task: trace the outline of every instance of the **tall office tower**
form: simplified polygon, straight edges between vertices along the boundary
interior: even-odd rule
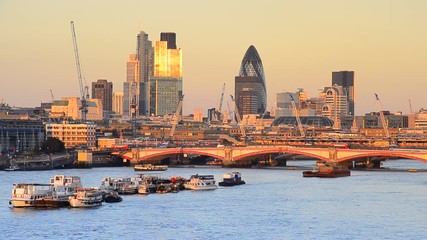
[[[139,61],[137,58],[137,54],[131,54],[129,55],[129,59],[127,62],[126,82],[124,82],[123,89],[123,103],[122,112],[123,116],[131,117],[131,111],[130,106],[134,98],[138,104],[139,96],[137,87],[139,86],[140,78],[140,74]]]
[[[105,111],[112,111],[112,103],[113,87],[113,83],[108,81],[104,79],[98,79],[97,82],[92,82],[92,98],[95,99],[100,99],[102,103],[103,109]]]
[[[135,85],[136,89],[137,103],[136,109],[138,114],[148,116],[149,114],[148,107],[149,109],[149,92],[148,87],[149,77],[153,75],[154,63],[154,55],[152,43],[148,38],[148,34],[142,31],[137,35],[137,59],[139,62],[139,79]]]
[[[177,48],[176,43],[176,33],[170,32],[162,32],[161,35],[160,41],[166,41],[167,43],[167,48],[170,49],[175,49]]]
[[[238,106],[238,110],[241,116],[244,114],[262,114],[266,111],[267,99],[266,87],[263,67],[261,59],[255,47],[251,45],[246,52],[242,61],[240,69],[239,76],[235,76],[235,95],[236,105]],[[247,89],[251,89],[252,93],[250,94],[255,94],[257,96],[256,101],[256,108],[251,107],[243,109],[243,106],[252,106],[255,97],[248,97],[248,93]],[[250,101],[250,103],[240,102],[242,101]],[[241,97],[242,94],[246,97]]]
[[[173,114],[176,110],[179,102],[182,97],[182,64],[181,49],[168,48],[169,45],[167,41],[156,41],[154,49],[154,74],[149,79],[148,91],[149,99],[148,98],[149,106],[148,111],[150,115],[162,115]],[[173,42],[175,46],[175,38],[172,39]],[[167,33],[170,35],[173,33]]]
[[[325,103],[322,109],[322,115],[327,117],[334,121],[336,123],[338,122],[341,116],[348,116],[348,101],[347,97],[345,93],[344,87],[343,87],[336,84],[334,86],[325,88],[325,94],[323,95],[325,99]]]
[[[348,101],[348,115],[353,116],[355,115],[355,102],[354,81],[354,71],[340,71],[338,72],[332,72],[332,86],[336,84],[337,85],[343,87],[344,90],[346,94]]]
[[[124,93],[122,92],[113,92],[112,110],[114,112],[117,114],[123,114],[123,107]]]

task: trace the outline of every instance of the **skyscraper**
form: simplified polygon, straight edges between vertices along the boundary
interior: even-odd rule
[[[337,85],[343,87],[343,91],[344,90],[348,100],[348,115],[353,116],[355,115],[355,102],[354,81],[354,71],[341,71],[337,72],[332,72],[332,86]]]
[[[176,33],[172,32],[162,32],[161,35],[160,41],[166,41],[167,43],[167,48],[170,49],[175,49],[177,48],[176,43]]]
[[[148,34],[142,31],[137,35],[137,55],[136,57],[139,63],[139,80],[137,80],[135,85],[136,89],[135,89],[137,101],[137,109],[138,115],[149,115],[148,109],[149,105],[148,98],[148,85],[149,77],[153,75],[154,63],[154,55],[152,43],[148,38]]]
[[[108,81],[104,79],[98,79],[97,82],[92,82],[92,98],[95,99],[100,99],[102,103],[103,109],[105,111],[112,111],[112,97],[113,83]]]
[[[123,116],[127,116],[130,117],[131,115],[131,111],[130,106],[132,102],[134,97],[138,104],[139,95],[136,88],[138,82],[139,84],[140,80],[140,74],[139,61],[136,54],[131,54],[129,55],[129,59],[127,62],[127,73],[126,71],[127,77],[126,82],[124,82],[123,89],[124,96],[123,97],[123,103],[122,112]]]
[[[322,109],[322,115],[327,117],[334,121],[334,128],[340,128],[340,118],[343,116],[348,116],[348,101],[347,97],[345,93],[344,87],[343,87],[336,84],[331,87],[325,88],[325,103]]]
[[[162,115],[173,114],[176,110],[179,102],[182,96],[182,64],[181,49],[177,49],[176,46],[175,33],[162,33],[160,38],[169,39],[166,41],[156,41],[154,49],[154,68],[153,75],[149,77],[148,94],[148,104],[149,106],[148,111],[150,115]],[[168,43],[171,38],[172,44]]]
[[[251,45],[246,52],[242,61],[239,73],[239,76],[235,76],[235,94],[236,104],[238,107],[238,111],[243,118],[243,114],[262,114],[266,111],[267,99],[266,87],[265,80],[264,71],[261,59],[255,47]],[[253,107],[254,101],[256,101],[256,107]],[[248,97],[253,94],[256,97]],[[252,89],[249,92],[248,89]]]
[[[123,114],[123,107],[124,93],[122,92],[113,92],[113,102],[112,111],[116,113],[117,114]]]

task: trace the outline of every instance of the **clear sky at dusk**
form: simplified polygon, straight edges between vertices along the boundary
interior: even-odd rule
[[[257,49],[263,62],[266,79],[269,110],[274,106],[275,93],[283,91],[296,91],[298,87],[305,89],[311,97],[317,97],[320,89],[331,84],[331,71],[355,70],[356,104],[356,115],[376,110],[374,92],[379,94],[384,110],[409,112],[408,99],[411,99],[414,110],[427,106],[427,1],[419,0],[388,1],[384,0],[366,0],[352,1],[336,0],[308,1],[266,0],[262,1],[246,0],[227,0],[205,1],[200,0],[128,1],[99,0],[47,1],[0,0],[0,97],[4,102],[17,106],[39,106],[41,101],[50,101],[52,90],[56,99],[68,96],[80,96],[70,28],[70,20],[75,22],[81,61],[87,83],[103,78],[113,82],[115,91],[121,91],[126,77],[126,63],[128,55],[135,52],[137,33],[141,30],[146,31],[153,42],[160,39],[160,32],[177,32],[177,46],[182,49],[183,59],[184,113],[189,114],[195,107],[202,107],[206,116],[207,108],[218,106],[222,84],[226,83],[226,100],[230,102],[228,95],[234,92],[234,77],[238,74],[241,61],[248,47],[253,44]]]

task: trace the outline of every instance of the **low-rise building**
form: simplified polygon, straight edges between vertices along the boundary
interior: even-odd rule
[[[96,125],[92,124],[83,124],[63,123],[59,124],[55,123],[46,124],[46,137],[53,137],[57,138],[63,142],[64,142],[66,148],[71,148],[81,146],[86,146],[90,148],[95,147],[96,143]]]

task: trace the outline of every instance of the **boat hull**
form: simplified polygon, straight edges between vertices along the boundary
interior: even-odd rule
[[[27,199],[11,199],[9,203],[15,208],[34,207],[34,201]]]
[[[303,177],[310,177],[327,178],[333,178],[349,176],[351,175],[350,171],[336,172],[326,173],[328,172],[322,173],[324,172],[310,171],[304,171],[303,173]]]
[[[69,200],[69,202],[70,206],[74,208],[83,208],[96,207],[102,205],[102,197],[101,200],[85,200],[83,201],[79,199],[73,199],[75,198]]]
[[[232,182],[226,181],[222,181],[224,182],[219,182],[218,185],[221,186],[230,186],[241,185],[245,184],[245,181],[236,181]]]

